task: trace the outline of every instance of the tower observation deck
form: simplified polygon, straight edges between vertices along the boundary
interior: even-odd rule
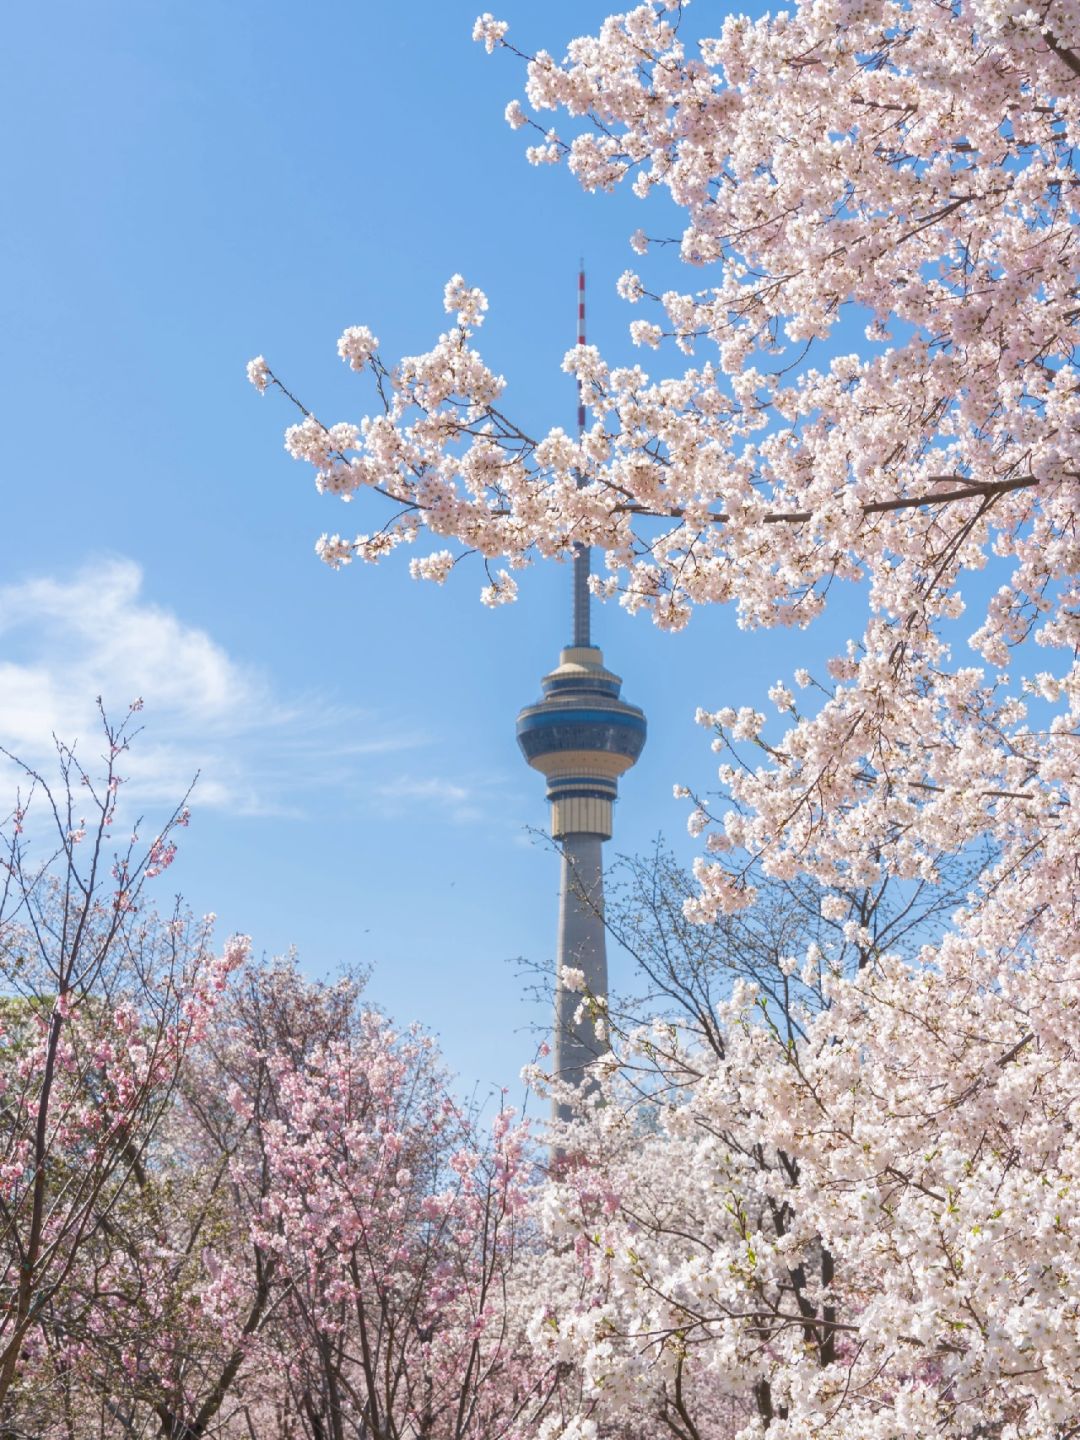
[[[562,984],[562,970],[565,965],[583,971],[588,992],[606,999],[608,986],[603,900],[602,844],[613,834],[613,809],[619,778],[637,761],[647,737],[644,711],[620,698],[621,679],[606,668],[601,650],[592,644],[589,588],[590,554],[588,547],[576,545],[573,558],[572,595],[572,643],[561,651],[558,665],[542,679],[542,699],[519,712],[516,738],[527,762],[545,776],[551,809],[551,835],[561,849],[561,878],[557,940],[553,1058],[556,1077],[580,1086],[586,1066],[607,1047],[596,1039],[592,1020],[574,1021],[581,997]],[[584,269],[579,274],[579,344],[584,344]],[[578,433],[584,429],[584,408],[579,388]],[[568,1118],[567,1106],[556,1109],[557,1118]]]

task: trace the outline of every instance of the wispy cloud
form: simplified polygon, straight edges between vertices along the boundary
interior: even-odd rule
[[[38,577],[0,588],[0,744],[30,764],[47,766],[54,752],[51,736],[77,741],[88,765],[97,754],[101,736],[95,700],[100,695],[115,716],[138,696],[145,701],[147,729],[130,756],[129,781],[143,800],[174,803],[199,770],[197,803],[249,814],[297,811],[312,791],[354,780],[362,757],[406,750],[424,742],[421,736],[380,732],[378,718],[316,696],[282,697],[260,669],[233,658],[210,634],[144,597],[142,568],[130,559],[109,556],[66,577]]]
[[[500,787],[497,778],[486,776],[464,781],[452,781],[444,777],[402,774],[377,786],[373,793],[384,815],[397,816],[420,809],[438,813],[439,817],[461,824],[492,820],[494,808],[493,802]]]

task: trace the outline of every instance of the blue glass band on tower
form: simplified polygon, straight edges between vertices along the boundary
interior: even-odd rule
[[[558,841],[574,831],[578,812],[562,802],[583,797],[583,788],[604,805],[590,809],[588,831],[610,839],[612,821],[611,806],[617,795],[617,778],[635,763],[644,745],[648,728],[642,710],[620,699],[621,680],[606,669],[598,647],[570,647],[562,652],[559,666],[542,681],[544,699],[520,712],[517,724],[518,744],[527,762],[546,776],[552,809],[552,835]]]

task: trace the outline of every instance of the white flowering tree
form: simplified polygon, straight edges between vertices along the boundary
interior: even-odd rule
[[[531,130],[533,163],[566,163],[587,190],[663,191],[684,216],[680,251],[694,284],[665,290],[650,279],[649,209],[619,290],[646,314],[630,330],[659,368],[611,367],[593,345],[569,353],[592,417],[583,437],[529,433],[501,408],[502,383],[474,348],[487,300],[455,276],[445,294],[454,323],[428,353],[389,364],[363,326],[341,336],[341,357],[375,382],[367,419],[328,425],[306,411],[286,436],[290,452],[313,465],[320,490],[359,501],[373,516],[366,534],[321,539],[320,555],[335,567],[437,538],[412,573],[442,583],[461,554],[478,551],[489,568],[486,603],[514,598],[513,570],[584,541],[604,554],[595,590],[676,629],[702,604],[732,603],[745,627],[811,626],[843,580],[863,587],[867,625],[821,674],[781,677],[770,693],[784,732],[775,738],[753,706],[700,715],[724,754],[719,778],[729,803],[694,813],[704,847],[688,912],[702,921],[755,903],[755,874],[820,886],[822,915],[865,960],[844,976],[820,953],[822,1010],[805,1013],[793,1042],[741,987],[724,1010],[725,1047],[663,1121],[682,1158],[616,1167],[605,1224],[580,1220],[582,1244],[602,1259],[626,1343],[613,1359],[606,1325],[575,1327],[571,1351],[594,1381],[595,1414],[582,1409],[568,1435],[602,1423],[612,1368],[651,1363],[754,1378],[758,1425],[782,1435],[1066,1437],[1080,1427],[1080,1299],[1076,1178],[1080,954],[1075,907],[1080,686],[1076,514],[1080,475],[1076,252],[1080,13],[1073,1],[799,0],[792,10],[755,21],[730,16],[712,38],[684,42],[684,5],[642,4],[571,44],[564,59],[525,55],[527,106],[512,102],[506,118]],[[878,946],[861,899],[881,885],[934,886],[947,859],[979,862],[962,902],[913,957]],[[725,1144],[736,1123],[744,1140],[778,1161],[751,1171]],[[486,14],[475,29],[489,50],[514,50],[506,25]],[[791,1271],[816,1264],[808,1312],[792,1304]],[[261,357],[249,369],[259,389],[281,384]],[[612,1127],[625,1108],[611,1104],[594,1125]],[[681,1434],[704,1434],[688,1409]]]

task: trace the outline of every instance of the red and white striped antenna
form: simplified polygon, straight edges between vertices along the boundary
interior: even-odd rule
[[[574,550],[572,587],[573,643],[574,647],[589,647],[591,642],[589,576],[591,565],[590,549],[587,545],[575,544]],[[577,346],[584,346],[586,342],[585,307],[585,268],[583,259],[579,262],[578,285],[578,313]],[[579,373],[577,381],[578,406],[577,411],[577,427],[579,442],[585,433],[585,408],[583,383]],[[578,483],[583,485],[583,477],[579,471]]]
[[[578,288],[578,321],[577,344],[583,347],[586,343],[585,310],[585,278],[584,259],[579,263]],[[583,436],[585,427],[585,408],[582,382],[579,375],[577,383],[578,395],[578,414],[577,418],[579,439]]]

